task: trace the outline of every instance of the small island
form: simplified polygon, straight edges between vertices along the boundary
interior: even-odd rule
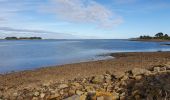
[[[5,40],[41,40],[43,38],[39,37],[6,37]]]
[[[156,36],[154,36],[144,35],[137,38],[135,38],[129,39],[132,41],[153,41],[157,42],[170,41],[170,36],[167,34],[165,34],[161,32],[158,33],[154,35]]]

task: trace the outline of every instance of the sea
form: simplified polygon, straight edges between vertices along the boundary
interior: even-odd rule
[[[64,39],[56,40],[52,39],[54,40],[0,40],[0,73],[7,73],[20,71],[27,70],[31,70],[44,67],[75,63],[83,62],[100,60],[109,59],[115,58],[110,56],[109,57],[109,53],[124,52],[143,52],[164,51],[170,51],[170,46],[161,45],[163,44],[170,43],[170,42],[152,42],[134,41],[130,41],[126,39],[74,39],[68,40]]]

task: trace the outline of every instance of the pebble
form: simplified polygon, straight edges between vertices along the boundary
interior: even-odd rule
[[[66,84],[61,84],[57,87],[60,89],[63,89],[68,87],[68,85]]]

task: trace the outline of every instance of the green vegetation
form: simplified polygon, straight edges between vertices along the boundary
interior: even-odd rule
[[[43,38],[39,37],[18,37],[20,38],[16,37],[7,37],[4,39],[9,40],[35,40],[39,39],[38,40]]]
[[[157,39],[166,40],[170,40],[170,36],[167,35],[169,34],[164,34],[161,32],[158,33],[154,35],[156,36],[149,36],[147,35],[141,36],[137,39]]]

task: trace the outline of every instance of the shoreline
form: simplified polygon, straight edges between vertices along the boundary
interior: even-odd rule
[[[32,88],[36,88],[41,84],[50,84],[56,82],[60,82],[77,79],[81,78],[92,77],[98,75],[100,75],[106,72],[114,73],[116,75],[121,75],[122,73],[135,68],[144,68],[149,69],[153,67],[154,66],[158,66],[167,64],[170,60],[170,51],[165,51],[167,52],[135,52],[117,53],[113,53],[110,55],[116,57],[113,59],[104,60],[96,61],[86,62],[71,64],[62,65],[58,66],[51,66],[34,70],[29,70],[25,71],[17,72],[1,75],[0,76],[0,93],[2,89],[3,90],[7,92],[9,94],[24,89],[25,87]]]
[[[170,42],[170,40],[157,39],[129,39],[129,41],[135,41],[148,42]]]
[[[49,66],[35,69],[31,70],[27,70],[15,72],[8,73],[4,74],[0,74],[0,76],[7,76],[16,75],[24,73],[28,74],[35,73],[40,73],[41,71],[44,72],[52,71],[53,73],[53,69],[56,70],[64,70],[70,67],[71,69],[71,67],[87,68],[89,66],[94,66],[95,68],[95,66],[100,64],[100,67],[107,65],[113,66],[111,65],[109,64],[113,64],[116,63],[117,65],[121,65],[123,63],[132,63],[132,64],[136,63],[136,61],[142,63],[142,62],[146,62],[147,60],[151,61],[155,59],[159,60],[158,59],[163,60],[165,61],[167,60],[163,58],[169,58],[167,59],[169,62],[170,58],[170,51],[162,51],[160,52],[126,52],[110,53],[106,55],[108,55],[113,57],[114,58],[103,60],[92,61],[76,63],[68,64],[53,66]],[[157,59],[157,58],[152,57],[150,56],[155,56],[160,58]],[[135,62],[127,62],[129,61],[133,61]],[[89,65],[87,66],[85,67],[85,65]],[[136,58],[135,60],[133,59]],[[120,62],[121,61],[123,62]]]
[[[0,76],[10,75],[24,72],[32,72],[36,71],[43,70],[50,68],[57,67],[65,67],[69,66],[82,64],[89,63],[104,62],[108,60],[113,60],[118,58],[131,56],[131,54],[135,55],[134,54],[154,53],[162,52],[163,53],[170,53],[170,51],[146,51],[142,52],[138,51],[140,52],[122,52],[108,53],[96,55],[99,56],[100,58],[100,56],[104,58],[91,59],[91,60],[77,62],[69,63],[58,65],[46,66],[42,66],[38,68],[25,70],[14,71],[4,72],[0,73]]]

